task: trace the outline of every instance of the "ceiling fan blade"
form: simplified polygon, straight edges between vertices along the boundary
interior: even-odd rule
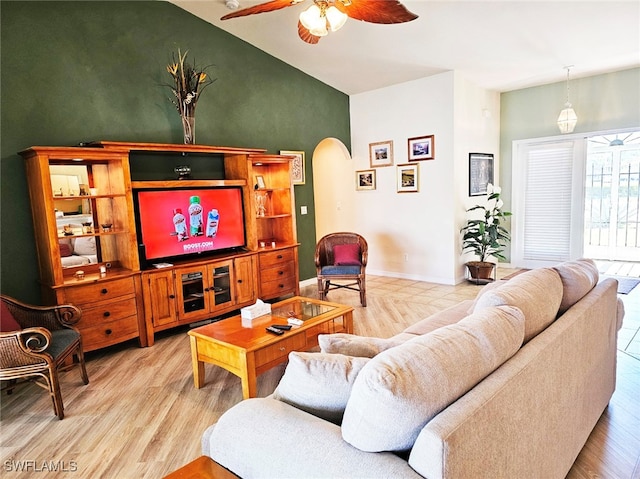
[[[419,17],[408,10],[403,4],[395,0],[352,0],[345,5],[341,0],[335,2],[336,7],[351,18],[372,23],[385,24],[402,23],[411,21]]]
[[[300,38],[307,43],[312,44],[317,44],[321,37],[311,34],[309,30],[299,21],[298,24],[298,33]]]
[[[273,0],[271,1],[236,11],[223,16],[220,20],[225,20],[233,18],[274,11],[294,5],[305,0]]]

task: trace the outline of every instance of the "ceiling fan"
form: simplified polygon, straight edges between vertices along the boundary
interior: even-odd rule
[[[409,11],[399,1],[393,0],[312,0],[313,4],[300,14],[298,25],[298,33],[301,39],[310,44],[317,44],[321,37],[327,35],[329,31],[336,31],[343,26],[348,17],[366,22],[384,24],[402,23],[411,21],[419,17]],[[220,18],[223,20],[273,11],[305,2],[307,0],[272,0],[267,2],[230,13]]]

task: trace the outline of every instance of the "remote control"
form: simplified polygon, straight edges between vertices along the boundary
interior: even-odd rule
[[[277,329],[286,331],[290,330],[292,326],[288,324],[286,325],[281,325],[277,324],[271,326]]]
[[[272,326],[270,326],[266,328],[266,331],[271,333],[273,334],[280,335],[284,334],[284,331],[276,328]]]

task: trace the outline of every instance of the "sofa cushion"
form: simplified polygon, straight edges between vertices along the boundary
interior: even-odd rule
[[[360,245],[357,243],[353,243],[351,244],[338,244],[333,247],[334,261],[334,265],[361,265],[360,256]]]
[[[424,335],[441,327],[456,323],[470,314],[471,314],[470,309],[472,309],[473,301],[471,300],[465,300],[444,310],[439,311],[424,319],[406,328],[403,332],[418,335]]]
[[[333,334],[322,334],[318,335],[318,342],[322,353],[340,354],[358,357],[371,358],[383,351],[406,342],[403,339],[366,337],[343,333],[337,333]]]
[[[274,398],[336,424],[340,424],[354,380],[368,359],[337,354],[290,352],[289,361],[284,374],[273,394]]]
[[[343,439],[355,447],[367,452],[392,451],[403,451],[411,448],[421,430],[428,421],[454,401],[472,388],[501,364],[518,351],[524,336],[524,314],[516,307],[502,306],[482,309],[455,324],[441,328],[383,352],[368,361],[355,380],[346,408],[342,425]]]
[[[590,259],[581,259],[573,261],[568,261],[555,266],[553,269],[557,271],[560,276],[563,286],[563,294],[558,314],[562,314],[588,293],[598,283],[599,277],[598,269],[594,261]]]
[[[80,237],[76,238],[73,244],[74,253],[78,255],[82,255],[89,256],[97,254],[95,238],[93,237]]]
[[[518,307],[525,315],[525,343],[542,331],[555,320],[562,298],[563,291],[562,282],[557,272],[551,268],[540,268],[517,275],[499,287],[488,291],[477,300],[474,309],[474,313],[486,307],[508,305]]]

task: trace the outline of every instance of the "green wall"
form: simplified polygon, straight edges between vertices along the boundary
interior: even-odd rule
[[[566,101],[567,90],[566,81],[555,83],[503,93],[501,99],[500,182],[503,187],[503,196],[506,209],[510,210],[512,193],[512,142],[518,140],[559,136],[557,118]],[[578,121],[574,133],[587,133],[628,128],[640,128],[640,67],[617,72],[582,78],[571,79],[569,85],[569,98],[578,117]]]
[[[301,150],[306,152],[306,184],[295,187],[296,198],[301,280],[315,276],[313,261],[315,233],[311,157],[317,143],[328,136],[338,138],[350,149],[349,97],[169,3],[159,2],[19,2],[1,1],[0,6],[2,56],[1,61],[1,170],[0,291],[29,302],[39,303],[38,277],[31,217],[23,162],[16,152],[35,145],[74,145],[84,141],[101,140],[182,143],[181,120],[168,99],[170,78],[165,69],[173,51],[189,49],[189,59],[202,66],[213,64],[207,71],[218,80],[204,91],[196,110],[196,143],[213,145],[264,148],[273,154],[283,150]],[[309,215],[299,216],[300,205],[308,205]]]

